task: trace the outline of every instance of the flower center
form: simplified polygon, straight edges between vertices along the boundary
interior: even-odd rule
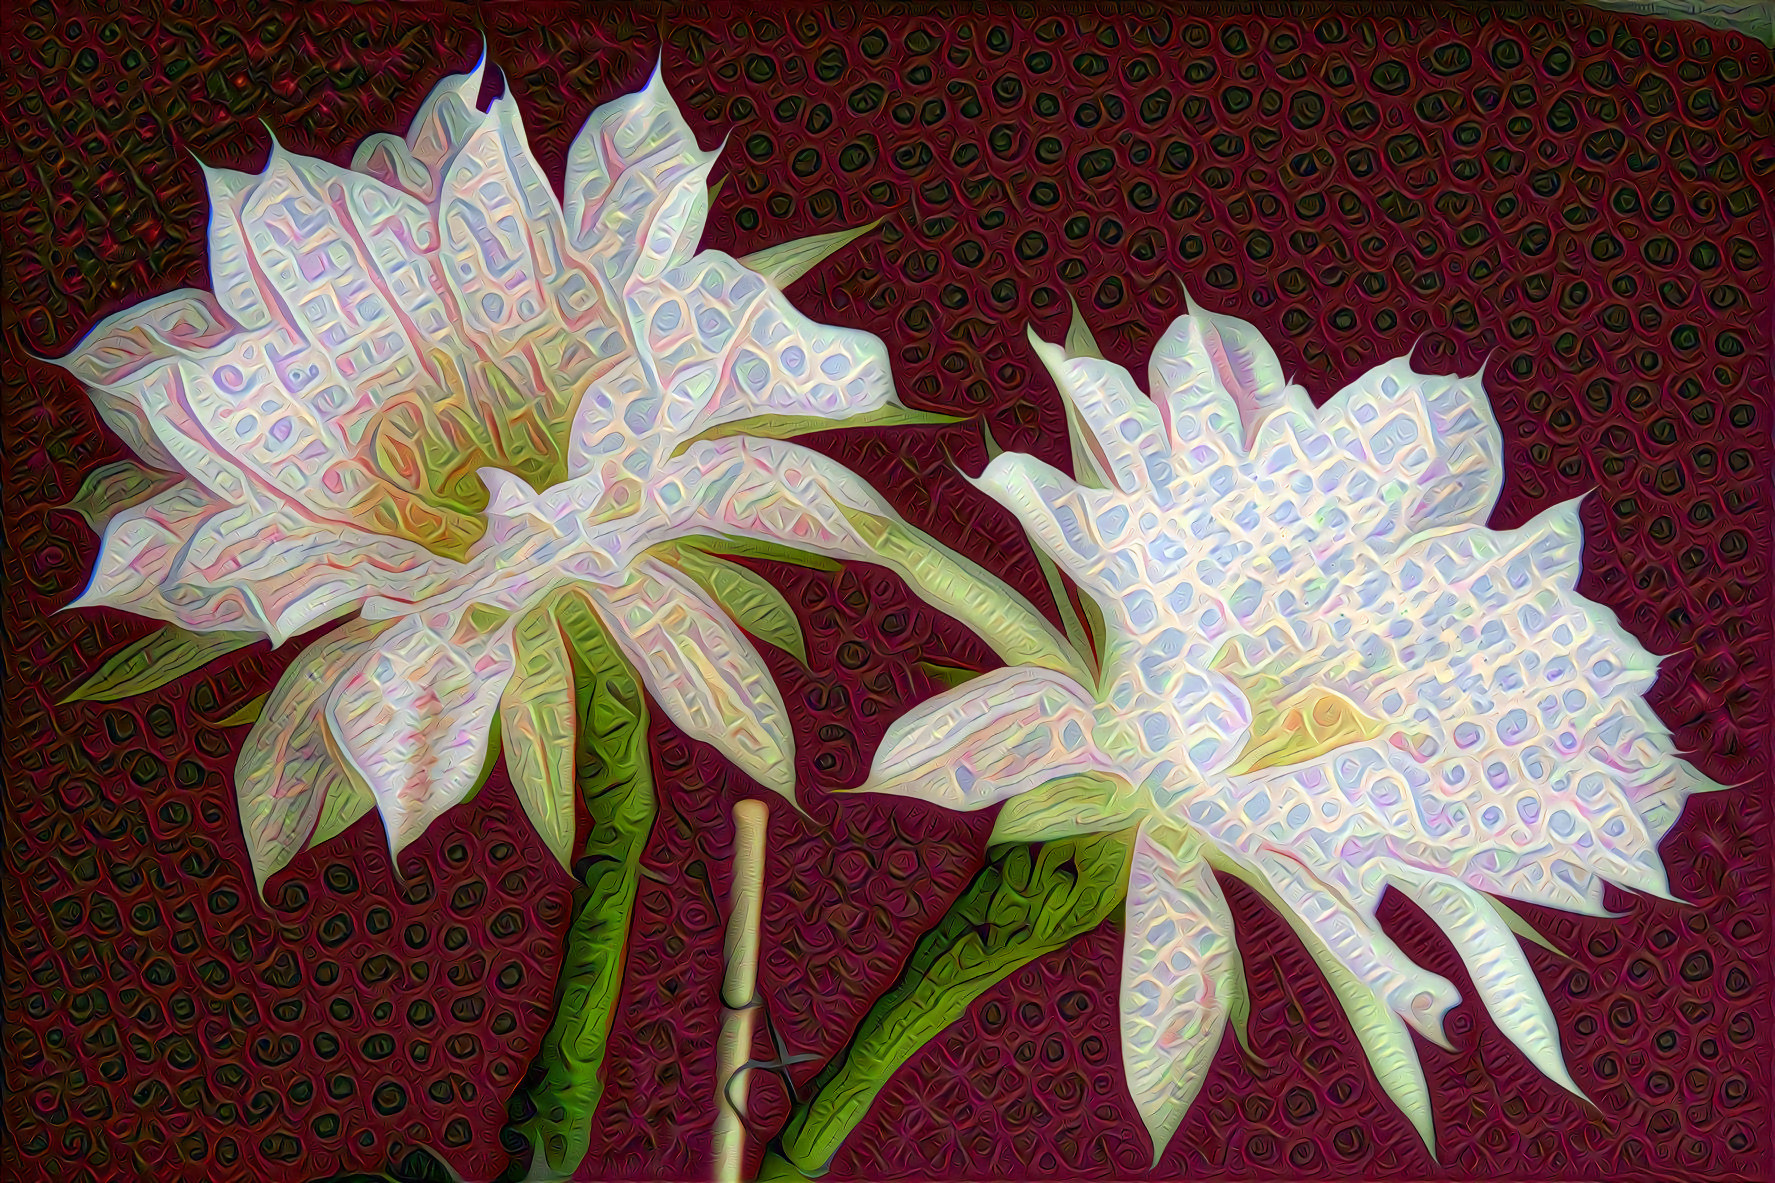
[[[1215,659],[1212,667],[1235,683],[1245,695],[1251,708],[1252,722],[1248,741],[1225,774],[1235,775],[1310,761],[1337,748],[1375,738],[1386,728],[1384,723],[1365,714],[1345,696],[1323,687],[1308,687],[1283,697],[1284,680],[1274,671],[1294,665],[1286,654],[1271,657],[1259,666],[1249,665],[1239,644],[1230,642]]]

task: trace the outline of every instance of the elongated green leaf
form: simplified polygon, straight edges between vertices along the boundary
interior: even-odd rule
[[[60,508],[78,511],[95,532],[103,532],[110,519],[119,512],[141,503],[180,481],[180,476],[145,467],[133,460],[124,460],[102,466],[88,474],[74,498]]]
[[[792,240],[750,254],[739,260],[744,266],[761,274],[779,289],[787,286],[810,271],[826,258],[859,237],[872,231],[881,222],[880,218],[859,227]]]
[[[779,562],[827,572],[835,572],[842,569],[842,564],[830,558],[776,543],[733,536],[689,535],[676,540],[680,545],[689,546],[712,554]]]
[[[946,689],[952,689],[981,675],[982,671],[931,661],[920,661],[915,663],[920,670]]]
[[[1037,845],[1018,844],[997,852],[939,923],[918,942],[898,983],[869,1009],[848,1047],[814,1081],[812,1099],[794,1111],[780,1138],[786,1159],[805,1174],[822,1171],[895,1071],[917,1051],[958,1018],[977,997],[1013,971],[1096,927],[1125,898],[1134,830]]]
[[[675,567],[700,585],[741,628],[793,655],[805,666],[807,662],[805,641],[799,621],[790,605],[776,588],[747,568],[710,554],[699,548],[668,542],[651,547],[650,552]]]
[[[677,447],[673,455],[682,454],[692,443],[736,435],[778,439],[844,428],[913,426],[949,424],[964,421],[958,417],[912,409],[898,404],[889,404],[872,411],[839,419],[821,416],[772,414],[754,416],[710,427]]]
[[[192,632],[176,625],[167,625],[157,632],[132,644],[105,661],[98,670],[75,690],[63,698],[62,703],[82,701],[114,701],[158,688],[224,655],[263,639],[262,634],[243,632]]]
[[[1084,664],[1091,668],[1095,685],[1096,665],[1094,648],[1075,608],[1065,582],[1057,566],[1049,555],[1032,541],[1026,540],[1036,558],[1060,617],[1068,640]],[[997,444],[986,423],[982,420],[982,433],[989,460],[1001,454],[1003,450]]]
[[[217,727],[230,727],[244,725],[256,722],[261,715],[269,697],[269,692],[257,696],[216,722]]]
[[[518,621],[513,633],[515,652],[514,672],[501,698],[500,711],[506,764],[521,805],[549,849],[563,865],[571,865],[575,826],[574,793],[576,706],[568,653],[550,604],[529,609]]]
[[[1204,843],[1204,855],[1213,867],[1238,877],[1254,889],[1289,923],[1310,953],[1345,1012],[1381,1086],[1416,1129],[1433,1159],[1436,1154],[1435,1133],[1427,1083],[1408,1028],[1386,1001],[1353,975],[1311,927],[1294,913],[1260,872],[1228,857],[1211,843]]]
[[[1505,902],[1487,893],[1480,893],[1514,934],[1521,938],[1529,940],[1566,960],[1571,960],[1570,955],[1559,948],[1530,924],[1524,917]]]
[[[905,524],[839,503],[837,507],[854,528],[862,541],[911,584],[915,592],[979,634],[1009,664],[1036,664],[1071,676],[1082,684],[1092,684],[1088,664],[1016,593],[984,569],[936,544],[932,539]]]
[[[647,703],[635,674],[589,603],[576,592],[555,601],[556,620],[571,656],[577,719],[576,780],[591,825],[577,869],[582,876],[557,988],[557,1010],[532,1070],[541,1078],[526,1096],[535,1111],[517,1127],[537,1151],[532,1170],[557,1179],[570,1176],[587,1153],[594,1113],[603,1091],[601,1075],[612,1019],[621,985],[642,854],[656,810],[647,735]]]
[[[1004,802],[988,843],[993,846],[1017,842],[1043,842],[1121,829],[1137,823],[1150,807],[1150,795],[1120,777],[1094,773],[1082,773],[1053,779]]]

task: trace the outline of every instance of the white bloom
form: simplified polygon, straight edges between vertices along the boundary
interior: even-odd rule
[[[475,786],[500,715],[520,797],[551,848],[566,861],[573,841],[572,695],[555,607],[561,595],[585,595],[672,720],[774,790],[792,794],[792,736],[778,692],[754,649],[697,581],[652,547],[689,534],[740,536],[893,565],[858,529],[903,530],[892,510],[851,474],[807,449],[732,433],[792,434],[810,419],[917,422],[896,403],[882,343],[864,332],[815,324],[793,309],[779,288],[850,236],[806,240],[741,260],[698,249],[715,153],[701,151],[656,72],[646,89],[596,109],[570,147],[562,202],[534,161],[510,95],[476,110],[481,70],[443,80],[404,137],[372,136],[346,170],[276,148],[259,176],[209,169],[213,292],[174,291],[107,319],[63,363],[87,384],[103,416],[146,464],[183,479],[138,481],[135,503],[112,514],[84,605],[110,605],[198,631],[247,631],[282,640],[361,609],[289,668],[247,741],[236,780],[258,881],[376,806],[396,853]],[[1039,627],[1021,659],[1043,659]]]
[[[1429,1100],[1404,1024],[1440,1043],[1442,1015],[1459,1000],[1451,983],[1414,965],[1379,929],[1374,913],[1386,885],[1401,888],[1447,930],[1499,1025],[1544,1072],[1570,1088],[1551,1014],[1503,916],[1481,892],[1600,914],[1603,881],[1666,895],[1656,843],[1704,780],[1680,759],[1642,699],[1658,664],[1604,609],[1575,593],[1582,544],[1575,501],[1551,509],[1516,531],[1484,527],[1502,481],[1499,434],[1478,380],[1420,376],[1402,359],[1375,368],[1316,410],[1251,325],[1190,306],[1152,356],[1150,400],[1077,329],[1066,349],[1031,339],[1066,400],[1075,426],[1075,480],[1026,454],[997,456],[977,484],[1005,505],[1101,609],[1108,628],[1100,679],[1093,689],[1044,669],[1007,667],[928,701],[893,725],[864,787],[972,810],[1010,797],[993,840],[1038,840],[1138,825],[1130,883],[1122,1001],[1125,1068],[1134,1097],[1161,1151],[1200,1085],[1224,1025],[1234,968],[1230,913],[1203,859],[1246,877],[1292,920],[1340,993],[1380,1077],[1429,1140]]]

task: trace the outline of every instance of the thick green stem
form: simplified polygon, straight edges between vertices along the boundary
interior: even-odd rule
[[[595,1110],[603,1092],[602,1065],[622,981],[631,915],[637,892],[641,855],[651,829],[656,809],[649,750],[647,704],[632,671],[584,600],[572,595],[561,599],[557,616],[572,651],[578,706],[577,779],[591,825],[576,872],[581,876],[558,984],[556,1015],[533,1064],[528,1098],[535,1111],[517,1127],[534,1148],[529,1178],[566,1178],[574,1172],[587,1152]]]
[[[849,1045],[815,1078],[811,1100],[797,1107],[779,1138],[782,1157],[805,1175],[821,1174],[895,1071],[923,1046],[962,1015],[977,997],[1015,970],[1096,927],[1120,905],[1126,893],[1132,830],[1033,844],[1016,844],[998,849],[937,926],[919,940],[898,982],[870,1008]]]

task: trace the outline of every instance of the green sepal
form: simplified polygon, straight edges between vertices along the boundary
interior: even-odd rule
[[[133,460],[127,459],[99,467],[88,474],[74,498],[60,507],[80,514],[94,531],[102,534],[113,515],[146,501],[182,480],[178,475],[148,468]]]
[[[887,404],[874,410],[842,418],[812,415],[764,414],[715,425],[697,434],[674,449],[673,456],[680,455],[697,442],[739,435],[761,438],[780,439],[833,430],[868,427],[895,427],[951,424],[964,421],[961,417],[912,409],[899,404]]]
[[[110,702],[154,690],[224,655],[264,639],[263,634],[247,632],[193,632],[176,625],[169,625],[130,645],[106,660],[94,674],[61,700],[63,704],[84,701]]]
[[[1566,960],[1571,960],[1571,956],[1551,942],[1551,940],[1541,933],[1525,918],[1504,901],[1488,893],[1480,892],[1481,896],[1486,900],[1515,935],[1530,941]]]
[[[842,564],[830,558],[777,543],[731,535],[689,535],[677,539],[678,544],[695,548],[714,555],[785,563],[825,572],[836,572],[842,569]]]
[[[983,671],[970,668],[926,660],[922,660],[914,663],[920,670],[946,690],[954,688],[982,675]]]
[[[673,541],[655,545],[649,552],[681,571],[704,589],[733,621],[746,631],[793,655],[805,667],[807,663],[806,643],[798,617],[779,591],[760,576],[744,567],[695,547]]]

